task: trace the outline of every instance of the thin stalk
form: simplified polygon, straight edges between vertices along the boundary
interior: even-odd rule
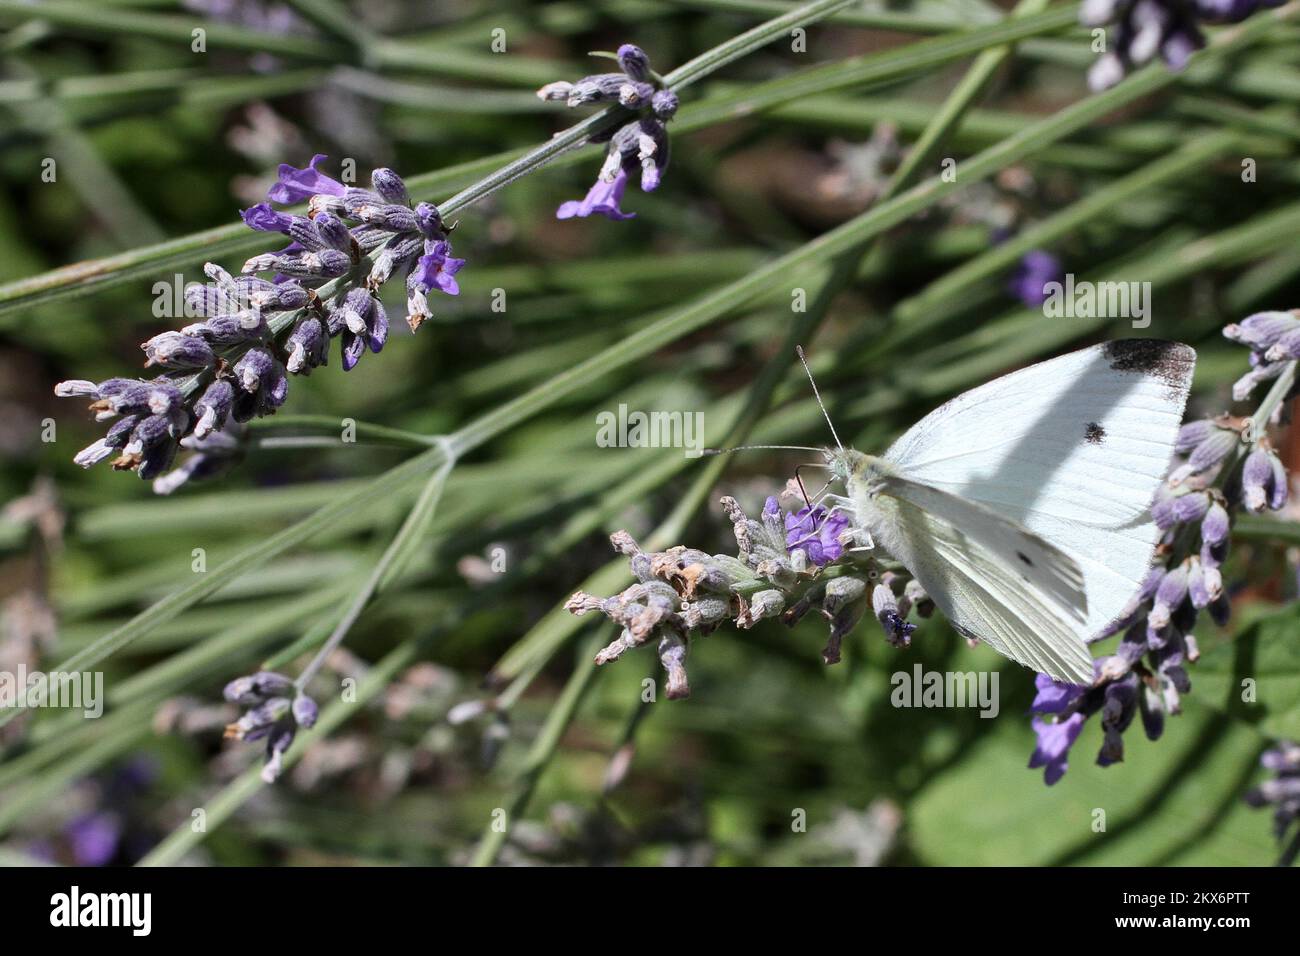
[[[325,661],[342,642],[372,597],[390,583],[426,529],[435,512],[445,486],[447,477],[455,463],[455,456],[448,456],[443,463],[427,480],[418,499],[400,528],[326,641],[296,679],[295,686],[300,690],[305,689]]]

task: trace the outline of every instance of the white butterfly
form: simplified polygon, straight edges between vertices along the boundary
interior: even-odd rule
[[[1025,368],[956,397],[918,422],[880,458],[842,447],[825,451],[831,472],[846,483],[848,496],[825,496],[849,517],[856,542],[869,547],[877,542],[912,573],[937,606],[962,634],[977,637],[1004,655],[1060,680],[1091,685],[1094,671],[1086,641],[1118,617],[1147,574],[1159,533],[1148,509],[1171,459],[1195,364],[1195,350],[1181,343],[1139,338],[1105,343]]]

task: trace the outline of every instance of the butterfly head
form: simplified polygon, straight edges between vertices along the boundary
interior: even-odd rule
[[[823,452],[826,459],[828,468],[832,476],[846,482],[854,478],[862,478],[877,459],[851,448],[826,448]]]
[[[883,458],[866,454],[851,448],[835,449],[824,449],[829,471],[833,477],[842,480],[851,492],[854,485],[864,486],[874,489],[879,480],[891,474],[891,468]]]

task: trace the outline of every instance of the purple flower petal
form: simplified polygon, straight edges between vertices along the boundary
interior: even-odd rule
[[[318,171],[315,166],[327,158],[325,154],[315,154],[307,167],[297,168],[282,163],[278,168],[279,182],[268,190],[267,198],[272,202],[283,204],[291,204],[308,200],[314,195],[323,194],[341,197],[345,194],[346,189],[343,184]]]
[[[450,243],[442,240],[433,243],[429,253],[420,257],[409,278],[409,284],[426,293],[435,287],[449,295],[459,295],[459,286],[454,277],[467,260],[450,256]]]
[[[1035,679],[1037,694],[1030,707],[1031,713],[1042,714],[1060,714],[1086,691],[1086,687],[1055,681],[1049,675],[1038,673]]]
[[[848,527],[848,517],[839,512],[830,514],[824,506],[818,505],[811,509],[805,508],[785,515],[786,541],[787,552],[801,548],[813,564],[823,566],[837,560],[844,552],[838,536]]]
[[[557,209],[556,219],[567,219],[575,217],[587,217],[593,214],[599,214],[615,221],[620,221],[635,218],[636,213],[625,213],[619,207],[628,180],[627,171],[620,169],[612,183],[599,180],[593,185],[583,200],[565,202]]]
[[[1030,759],[1029,769],[1043,767],[1045,783],[1050,786],[1059,781],[1068,769],[1068,754],[1070,748],[1078,737],[1085,721],[1083,713],[1076,713],[1062,721],[1048,722],[1036,717],[1032,723],[1037,739],[1037,745]]]
[[[258,231],[287,233],[289,227],[293,221],[293,216],[276,211],[269,203],[260,203],[250,208],[241,211],[241,217],[246,225],[253,229]]]

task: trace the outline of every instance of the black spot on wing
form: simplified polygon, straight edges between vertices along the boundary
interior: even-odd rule
[[[1020,561],[1026,565],[1033,568],[1034,564],[1030,558],[1022,552],[1017,551],[1016,554]]]
[[[1189,388],[1196,357],[1195,351],[1190,347],[1181,343],[1157,339],[1126,339],[1109,342],[1104,345],[1104,353],[1113,370],[1154,376],[1170,387],[1169,395],[1170,401],[1181,401]]]
[[[1107,434],[1103,426],[1096,422],[1089,422],[1085,427],[1085,439],[1088,443],[1096,445],[1101,444]]]

